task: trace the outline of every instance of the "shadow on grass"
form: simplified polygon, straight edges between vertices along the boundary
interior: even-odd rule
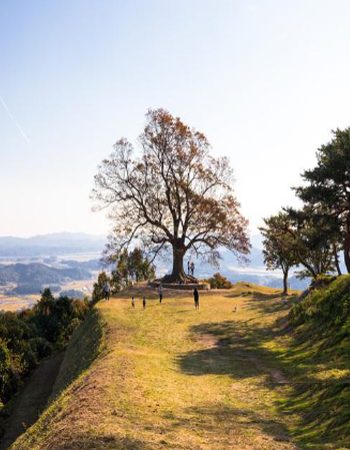
[[[194,430],[203,428],[203,417],[205,417],[205,430],[209,435],[216,434],[219,440],[221,430],[225,430],[225,435],[232,434],[229,438],[231,443],[232,438],[241,436],[246,434],[247,430],[252,434],[252,429],[256,429],[257,433],[262,431],[266,434],[270,436],[276,441],[287,441],[291,440],[289,431],[283,422],[279,420],[267,418],[265,414],[245,409],[230,407],[224,404],[209,404],[187,408],[183,411],[183,415],[179,417],[169,413],[164,416],[167,420],[172,420],[172,427],[182,429],[189,427]],[[186,417],[190,416],[190,420]]]
[[[254,376],[258,376],[262,374],[266,375],[266,381],[269,381],[270,373],[263,364],[257,363],[264,360],[264,364],[274,361],[275,355],[270,351],[264,348],[263,344],[268,341],[275,332],[272,326],[268,326],[259,328],[255,328],[247,323],[242,323],[231,321],[216,323],[207,323],[192,327],[191,331],[199,336],[209,336],[213,337],[210,347],[178,356],[178,363],[182,372],[191,375],[218,374],[226,374],[236,379],[247,378]]]
[[[51,402],[69,385],[91,366],[99,354],[104,338],[104,329],[105,325],[102,321],[101,315],[97,309],[93,308],[85,319],[75,331],[71,339],[67,348],[60,372],[55,383],[50,400]]]
[[[291,353],[278,354],[266,348],[265,344],[286,332],[277,327],[276,323],[261,327],[253,324],[230,321],[216,323],[208,323],[192,327],[192,331],[203,343],[210,342],[207,348],[181,355],[178,359],[178,364],[182,372],[188,375],[197,376],[209,374],[222,375],[228,375],[234,379],[246,379],[260,376],[259,382],[269,389],[278,389],[279,400],[276,406],[281,416],[292,414],[295,418],[295,428],[293,432],[296,439],[304,445],[317,445],[318,449],[326,448],[332,449],[349,448],[350,440],[350,381],[331,381],[323,382],[315,378],[312,368],[312,363],[318,364],[318,361],[307,360],[294,338],[291,349],[298,357],[291,358]],[[281,305],[266,305],[262,302],[252,300],[248,307],[258,309],[262,312],[268,312],[272,308],[281,308]],[[275,381],[273,375],[276,370],[287,376],[288,382],[283,384]],[[278,426],[271,423],[271,430],[282,425],[278,421]],[[247,416],[253,413],[244,411]],[[252,416],[253,421],[260,419]],[[232,415],[238,413],[232,410]],[[260,427],[266,426],[261,422]]]
[[[326,448],[331,449],[350,448],[350,413],[349,409],[350,401],[350,387],[349,382],[336,382],[302,383],[294,385],[289,394],[280,403],[279,408],[282,414],[296,414],[298,417],[297,426],[294,434],[304,445],[309,444],[318,445],[318,449]]]
[[[272,314],[283,311],[288,311],[294,303],[298,302],[298,296],[293,295],[284,297],[279,294],[271,294],[257,293],[253,299],[247,301],[248,306],[251,310],[255,310],[260,313],[267,314]]]

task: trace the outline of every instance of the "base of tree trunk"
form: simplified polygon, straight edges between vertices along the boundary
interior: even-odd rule
[[[180,277],[177,277],[171,274],[172,275],[167,275],[162,278],[159,280],[161,283],[172,284],[197,284],[199,283],[198,279],[193,276],[189,275],[185,275]]]

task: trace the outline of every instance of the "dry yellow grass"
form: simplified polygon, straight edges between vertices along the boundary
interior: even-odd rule
[[[9,296],[1,295],[0,293],[0,310],[9,311],[17,311],[23,308],[28,308],[29,303],[35,303],[41,297],[38,295],[26,295],[25,298],[17,296]]]
[[[199,311],[194,309],[191,294],[164,291],[163,305],[159,305],[155,293],[144,287],[142,294],[148,298],[146,311],[142,310],[141,299],[137,299],[136,309],[131,309],[130,297],[138,288],[108,302],[101,302],[97,305],[101,323],[105,324],[104,350],[91,366],[57,398],[34,426],[13,445],[12,450],[56,449],[123,449],[264,450],[291,450],[297,448],[288,431],[290,417],[278,414],[277,399],[286,379],[280,369],[276,352],[271,350],[276,319],[286,314],[287,307],[282,304],[278,291],[241,284],[229,291],[213,291],[201,294]]]

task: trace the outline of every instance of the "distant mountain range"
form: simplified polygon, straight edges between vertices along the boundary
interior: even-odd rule
[[[31,263],[27,264],[15,263],[17,264],[0,265],[0,286],[2,286],[2,290],[5,295],[21,295],[38,294],[44,286],[50,286],[52,291],[59,291],[62,284],[72,281],[91,280],[91,273],[83,267],[76,267],[56,268],[40,263]]]
[[[50,279],[52,283],[59,283],[58,279],[63,276],[63,272],[56,272],[63,269],[55,268],[57,256],[71,255],[66,260],[60,259],[60,264],[68,266],[68,270],[77,269],[81,271],[97,270],[99,266],[95,255],[93,261],[79,262],[74,261],[74,255],[81,255],[91,253],[101,253],[107,241],[106,236],[93,235],[82,233],[65,233],[44,234],[28,238],[6,237],[0,237],[0,260],[11,260],[21,262],[40,261],[46,263],[45,267],[30,265],[26,271],[22,266],[10,269],[0,268],[0,282],[6,278],[10,272],[18,271],[22,274],[10,275],[14,278],[18,277],[18,283],[22,284],[22,278],[39,280]],[[196,268],[195,276],[206,278],[219,271],[233,282],[240,281],[247,281],[258,284],[274,287],[282,287],[282,275],[278,271],[274,272],[266,271],[264,264],[262,250],[262,238],[259,234],[251,236],[252,248],[249,258],[250,262],[244,266],[240,266],[235,256],[227,250],[223,250],[219,269],[195,260]],[[291,274],[291,286],[296,289],[304,289],[309,284],[309,280],[299,280]],[[166,274],[172,262],[156,261],[158,275]],[[87,275],[82,272],[82,279]]]
[[[83,233],[53,233],[55,234],[41,235],[28,238],[8,237],[0,237],[0,257],[26,257],[55,256],[69,254],[75,254],[91,252],[101,252],[106,243],[106,236],[91,235]]]
[[[66,282],[70,280],[84,280],[91,279],[91,272],[79,267],[71,268],[58,269],[44,264],[38,263],[23,264],[17,263],[18,264],[0,265],[0,283],[4,284],[7,283],[30,283],[43,284],[56,283],[58,284]]]

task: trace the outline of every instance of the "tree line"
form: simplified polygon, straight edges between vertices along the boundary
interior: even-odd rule
[[[45,288],[39,301],[33,308],[18,312],[0,312],[0,411],[2,405],[7,403],[23,384],[25,379],[37,365],[41,359],[65,347],[73,331],[85,317],[90,309],[90,302],[86,300],[78,300],[67,297],[54,298],[50,290]]]
[[[260,228],[263,238],[265,263],[269,269],[281,269],[284,275],[283,279],[284,293],[288,291],[288,273],[292,267],[299,267],[298,276],[302,278],[309,277],[313,280],[325,275],[342,275],[340,254],[344,261],[347,273],[350,273],[350,128],[343,130],[338,129],[332,132],[332,140],[317,150],[317,163],[315,167],[302,173],[303,185],[293,188],[297,197],[301,200],[302,206],[298,209],[289,207],[285,207],[277,214],[264,219],[264,226]]]
[[[137,282],[147,280],[155,279],[155,267],[139,247],[135,247],[130,253],[126,248],[116,253],[110,253],[106,250],[104,258],[104,262],[109,265],[113,264],[114,268],[111,272],[110,277],[104,270],[100,273],[93,289],[92,300],[94,303],[104,298],[104,287],[107,282],[110,284],[112,294],[115,294],[128,287],[135,281]]]

